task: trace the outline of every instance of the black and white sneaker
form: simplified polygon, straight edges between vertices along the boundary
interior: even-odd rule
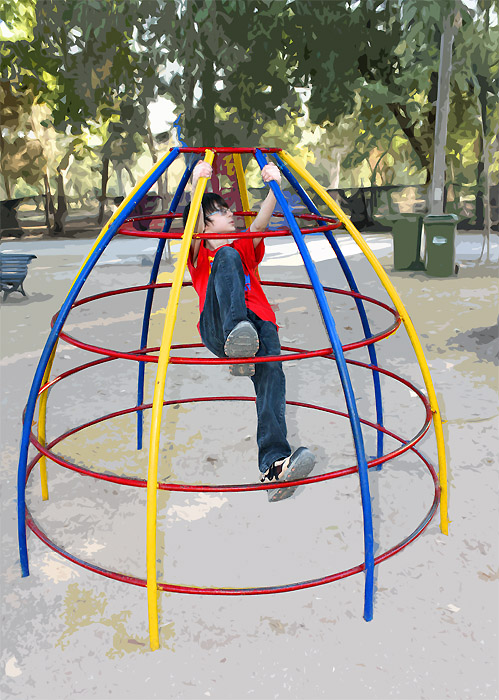
[[[228,336],[224,346],[224,351],[227,357],[234,358],[246,358],[255,356],[259,348],[259,339],[258,334],[253,324],[247,320],[243,320],[235,326]],[[230,371],[233,376],[252,376],[255,372],[255,367],[254,363],[245,363],[241,364],[230,365]]]
[[[302,479],[307,477],[313,469],[315,462],[315,456],[310,450],[304,447],[299,447],[291,456],[275,461],[267,471],[261,475],[261,482],[270,481],[290,481]],[[281,489],[271,489],[267,490],[269,502],[279,501],[290,497],[294,494],[298,486]]]

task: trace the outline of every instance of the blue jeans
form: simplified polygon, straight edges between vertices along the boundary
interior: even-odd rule
[[[212,353],[221,358],[225,357],[224,346],[227,336],[240,321],[249,320],[255,327],[259,336],[260,346],[256,356],[280,355],[281,351],[277,329],[274,323],[260,319],[254,312],[247,308],[244,295],[245,285],[244,271],[239,253],[233,248],[226,246],[217,251],[211,269],[204,306],[200,319],[200,332],[203,343]],[[255,373],[251,378],[255,388],[257,416],[257,437],[259,464],[260,471],[265,472],[276,460],[291,455],[291,449],[287,439],[287,430],[285,418],[285,379],[281,362],[255,363]]]

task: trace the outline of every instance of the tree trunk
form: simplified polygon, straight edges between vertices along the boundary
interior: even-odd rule
[[[482,134],[480,133],[478,137],[478,149],[480,154],[478,158],[476,172],[476,184],[475,207],[475,225],[477,229],[483,229],[484,223],[484,196],[483,185],[484,163],[484,143]]]
[[[49,179],[47,173],[44,174],[45,197],[44,196],[45,210],[45,221],[47,229],[48,234],[52,235],[53,232],[52,227],[52,222],[55,216],[55,212],[54,207],[53,200],[50,188],[50,184]]]
[[[156,147],[150,125],[149,116],[146,120],[146,125],[147,141],[152,160],[155,165],[158,161],[158,159]],[[157,181],[158,195],[161,197],[162,205],[164,204],[167,187],[166,189],[167,170],[164,175],[160,176]],[[146,114],[147,112],[147,106],[146,108]]]
[[[419,161],[421,166],[426,172],[426,182],[429,183],[431,179],[430,162],[426,151],[422,143],[415,134],[414,125],[399,104],[393,103],[387,105],[397,120],[401,129],[407,138],[415,153]]]
[[[53,233],[56,235],[65,235],[65,221],[67,217],[68,210],[67,206],[66,195],[64,187],[64,180],[62,171],[58,170],[57,181],[57,210],[54,215],[54,226]]]
[[[126,165],[125,166],[124,164],[123,169],[125,169],[129,176],[131,184],[131,187],[134,188],[136,183],[136,179],[133,174],[130,168]],[[125,192],[122,193],[125,195]]]
[[[325,163],[325,167],[328,169],[329,179],[329,183],[327,189],[338,189],[339,185],[340,176],[341,168],[341,151],[333,148],[331,150],[328,162]]]
[[[118,195],[124,199],[125,193],[125,187],[123,181],[123,172],[124,166],[121,164],[115,164],[115,170],[118,188]]]
[[[216,93],[214,86],[215,80],[215,67],[212,58],[207,56],[202,73],[201,79],[201,83],[203,94],[200,103],[202,111],[201,120],[201,133],[203,145],[223,145],[217,141],[217,129],[215,125],[215,108],[217,100]]]
[[[478,137],[478,145],[476,179],[476,185],[477,187],[475,205],[475,211],[476,227],[483,230],[484,224],[484,190],[487,186],[484,182],[484,176],[486,168],[486,139],[488,130],[487,115],[487,81],[481,76],[477,76],[480,89],[478,97],[481,120],[480,129]]]
[[[11,199],[12,199],[11,193],[10,182],[8,177],[4,174],[3,175],[4,183],[6,194],[6,198],[10,200]]]
[[[104,220],[105,212],[105,207],[107,195],[107,187],[109,176],[109,158],[104,158],[103,163],[101,181],[101,195],[99,205],[99,210],[98,217],[97,221],[98,225],[102,225]]]
[[[5,142],[0,129],[0,155],[2,167],[2,173],[4,181],[6,194],[6,198],[10,200],[12,198],[9,178],[8,177],[3,166],[4,162],[4,157],[3,159],[5,148]]]
[[[441,39],[436,121],[435,126],[435,140],[433,174],[430,188],[429,207],[429,213],[435,215],[444,214],[444,198],[446,157],[445,153],[447,137],[447,129],[450,101],[450,81],[452,66],[452,49],[458,21],[458,15],[452,12],[444,21],[444,29]]]

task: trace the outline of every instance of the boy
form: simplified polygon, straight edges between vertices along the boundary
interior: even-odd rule
[[[281,351],[275,315],[262,289],[257,270],[264,254],[264,242],[260,237],[231,240],[193,238],[188,261],[189,271],[200,302],[200,316],[199,329],[204,345],[218,357],[248,358],[255,356],[279,355]],[[313,469],[315,457],[308,449],[301,447],[291,454],[285,419],[285,378],[280,361],[263,363],[231,365],[231,373],[240,376],[250,376],[255,388],[258,423],[257,438],[261,481],[287,481],[305,478]],[[204,194],[195,232],[231,233],[236,231],[233,215],[223,198],[213,193]],[[276,199],[271,189],[248,230],[252,232],[265,231],[275,208]],[[193,191],[200,177],[212,178],[212,166],[201,160],[193,170]],[[290,497],[298,487],[268,490],[268,499],[272,502]],[[263,180],[281,182],[280,170],[274,164],[267,164],[262,171]],[[185,226],[191,204],[184,209],[183,218]]]

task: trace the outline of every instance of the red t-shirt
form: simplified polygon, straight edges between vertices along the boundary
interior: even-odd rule
[[[207,250],[204,239],[201,243],[195,267],[192,260],[192,247],[189,253],[188,266],[194,287],[199,297],[200,314],[204,306],[209,276],[211,272],[211,268],[216,252],[225,245],[229,245],[239,252],[245,275],[245,299],[247,307],[255,313],[260,319],[272,322],[277,325],[275,315],[266,297],[262,288],[258,271],[258,265],[263,258],[265,250],[263,239],[255,249],[252,238],[241,238],[230,244],[223,244],[214,250]]]

